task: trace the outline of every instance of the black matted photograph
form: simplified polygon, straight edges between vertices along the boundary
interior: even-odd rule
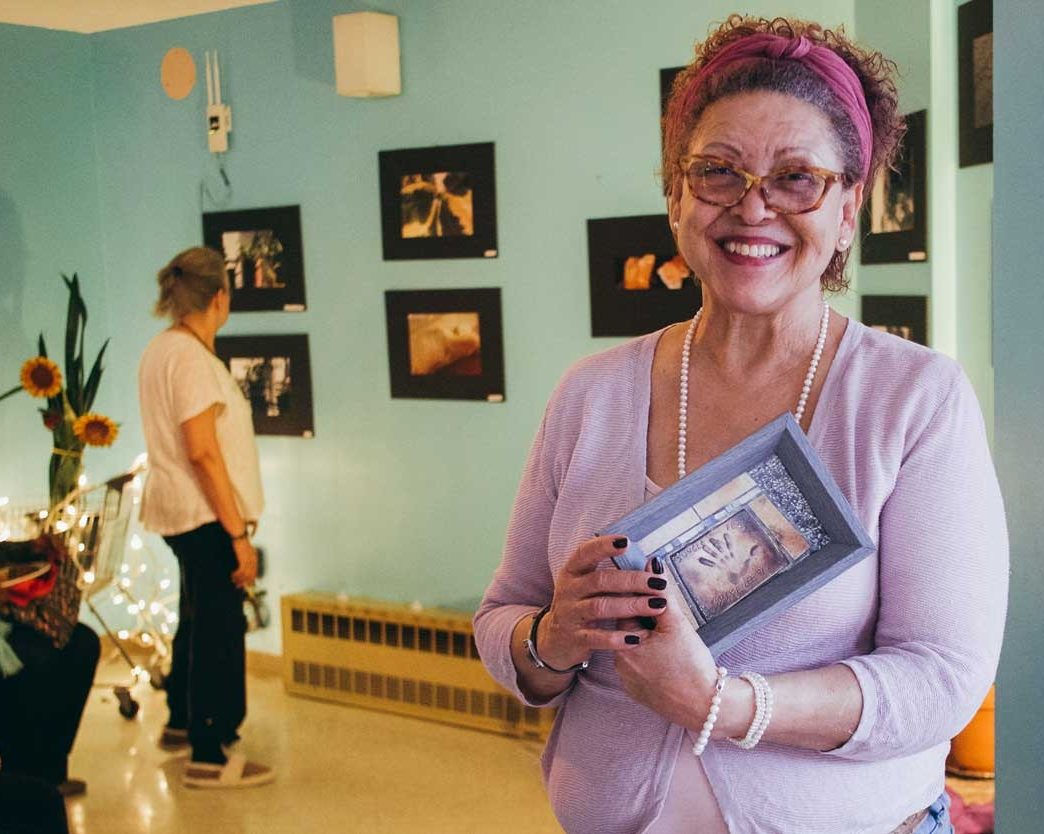
[[[255,434],[260,435],[284,435],[310,438],[315,435],[308,335],[304,334],[285,335],[259,335],[216,337],[214,350],[229,369],[251,407]]]
[[[700,304],[701,294],[699,285],[685,261],[678,253],[669,228],[667,214],[613,218],[591,219],[587,221],[592,337],[642,335],[692,316]]]
[[[503,403],[505,394],[500,290],[495,288],[452,290],[390,291],[385,292],[391,392],[393,398],[464,399]]]
[[[872,328],[880,330],[923,345],[928,345],[927,301],[926,296],[885,295],[862,295],[861,300],[861,317],[862,323]]]
[[[958,7],[958,57],[959,125],[959,166],[964,167],[993,162],[993,25],[992,0],[972,0]]]
[[[268,208],[203,213],[203,243],[223,253],[229,280],[232,312],[263,311],[302,311],[306,310],[302,240],[299,205]]]
[[[494,151],[494,143],[475,144],[407,149],[379,152],[379,161],[383,254],[384,260],[459,258],[491,258],[497,256],[497,244]]]
[[[861,217],[862,238],[860,260],[864,264],[918,262],[927,261],[927,170],[926,111],[922,110],[906,115],[907,129],[894,170],[881,168],[865,198],[866,204]]]
[[[650,558],[660,558],[674,578],[687,605],[682,611],[716,657],[750,633],[873,552],[873,543],[827,468],[791,415],[786,413],[598,533],[628,537],[627,550],[611,559],[619,569],[645,570]]]
[[[664,138],[663,131],[663,126],[666,115],[667,104],[676,76],[686,67],[682,66],[664,68],[659,70],[660,97],[661,146]]]

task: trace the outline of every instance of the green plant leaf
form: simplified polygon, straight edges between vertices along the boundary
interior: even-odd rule
[[[92,405],[98,388],[103,370],[102,359],[110,340],[106,339],[97,356],[93,364],[84,387],[83,396],[83,413],[90,411]]]
[[[82,413],[83,391],[83,341],[87,315],[86,308],[79,290],[78,276],[75,272],[70,280],[63,272],[62,277],[69,291],[69,300],[67,313],[65,349],[66,379],[66,389],[70,404],[76,414]]]

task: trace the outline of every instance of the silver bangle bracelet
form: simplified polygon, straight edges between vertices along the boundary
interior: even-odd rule
[[[537,647],[537,632],[541,619],[550,611],[550,605],[546,605],[536,613],[531,624],[528,637],[523,641],[523,645],[531,662],[538,668],[558,674],[571,674],[588,669],[589,663],[588,659],[565,669],[560,669],[550,666],[540,657]]]

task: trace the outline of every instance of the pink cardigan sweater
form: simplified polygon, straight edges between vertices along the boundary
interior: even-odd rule
[[[942,791],[948,742],[974,714],[992,681],[998,659],[1006,608],[1008,546],[1002,502],[975,394],[958,364],[940,354],[850,321],[823,389],[808,435],[876,543],[878,551],[725,653],[720,661],[731,670],[768,674],[846,663],[857,677],[865,702],[858,728],[845,745],[826,754],[762,742],[753,752],[712,741],[702,763],[731,834],[884,834],[914,811],[927,807]],[[552,599],[554,575],[575,547],[594,532],[644,501],[650,373],[659,331],[579,361],[565,374],[552,397],[526,463],[508,530],[503,557],[475,617],[476,641],[492,676],[523,700],[510,654],[510,636],[517,621]],[[550,702],[560,709],[541,764],[553,810],[568,834],[637,834],[654,821],[662,808],[685,732],[624,694],[610,653],[600,651],[572,689]]]

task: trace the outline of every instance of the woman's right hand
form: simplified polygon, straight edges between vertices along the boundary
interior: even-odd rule
[[[645,571],[598,569],[602,563],[627,549],[627,538],[601,535],[582,543],[569,558],[558,573],[551,608],[540,622],[537,643],[540,658],[555,668],[564,669],[589,659],[593,650],[625,650],[637,646],[648,631],[643,629],[606,628],[604,623],[654,617],[663,613],[667,603],[666,581]]]
[[[240,588],[247,588],[252,586],[257,577],[258,563],[257,552],[248,537],[232,540],[233,549],[237,559],[238,567],[231,575],[232,583]]]

